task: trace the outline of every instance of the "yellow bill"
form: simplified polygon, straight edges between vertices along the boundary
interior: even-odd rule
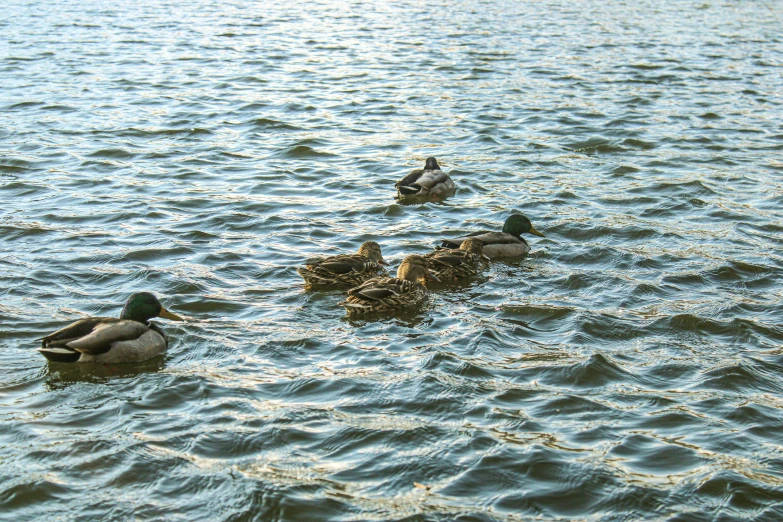
[[[541,237],[545,237],[546,236],[542,233],[536,230],[531,224],[529,232],[534,235]]]
[[[161,310],[158,315],[158,317],[163,318],[164,318],[175,321],[184,321],[184,318],[181,317],[169,311],[163,307],[161,305]]]

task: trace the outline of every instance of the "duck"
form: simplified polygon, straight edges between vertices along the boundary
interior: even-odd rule
[[[154,295],[148,292],[139,292],[131,295],[125,303],[119,318],[103,317],[91,317],[79,320],[38,340],[42,341],[42,347],[37,350],[51,362],[109,364],[141,362],[155,357],[165,352],[168,342],[165,332],[148,319],[158,317],[182,322],[183,318],[165,309]]]
[[[304,280],[307,287],[318,286],[345,287],[353,287],[361,284],[367,280],[388,275],[385,268],[389,264],[383,259],[380,245],[373,241],[367,241],[362,244],[356,254],[347,254],[312,258],[305,261],[305,266],[298,267],[297,271]]]
[[[458,248],[467,238],[479,239],[483,245],[483,254],[491,259],[502,258],[523,258],[530,252],[530,247],[521,234],[528,233],[544,238],[544,234],[535,229],[529,218],[520,214],[513,214],[505,220],[502,232],[480,231],[474,232],[462,237],[442,241],[441,246],[445,248]]]
[[[425,199],[435,201],[440,201],[447,198],[455,193],[455,185],[449,176],[441,170],[436,158],[430,157],[426,159],[424,169],[418,169],[413,171],[395,184],[398,194],[397,198],[401,200],[408,199]]]
[[[427,259],[430,272],[443,281],[457,281],[477,274],[488,267],[490,259],[483,252],[483,244],[479,239],[469,238],[462,242],[458,249],[438,249],[423,256]]]
[[[369,280],[357,287],[348,290],[348,296],[345,301],[338,303],[344,307],[349,315],[368,313],[375,313],[392,312],[417,306],[427,298],[428,292],[425,285],[427,281],[441,282],[438,278],[429,271],[427,259],[420,255],[410,255],[404,258],[398,269],[396,278],[377,278]]]

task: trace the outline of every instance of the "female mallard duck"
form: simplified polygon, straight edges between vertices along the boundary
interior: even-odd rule
[[[525,257],[531,249],[528,244],[520,235],[524,233],[529,233],[541,237],[546,237],[534,228],[531,222],[525,215],[516,214],[509,217],[505,222],[502,232],[479,231],[451,240],[443,240],[442,247],[448,248],[458,248],[467,238],[479,239],[483,245],[483,254],[492,259],[503,257]]]
[[[297,268],[297,272],[303,277],[307,286],[321,285],[328,286],[347,286],[352,287],[360,284],[370,279],[386,275],[386,270],[380,265],[389,265],[383,258],[380,247],[377,242],[369,241],[361,245],[357,254],[347,255],[339,255],[322,258],[313,258],[306,261],[306,266]]]
[[[475,275],[489,266],[489,258],[483,254],[483,246],[481,240],[470,238],[463,241],[459,249],[439,249],[424,256],[428,261],[429,270],[443,281],[454,281]]]
[[[395,184],[398,191],[398,199],[404,199],[406,198],[427,199],[435,201],[442,200],[454,194],[455,190],[455,185],[448,175],[441,170],[435,157],[431,157],[426,159],[426,161],[424,169],[418,169],[413,171]]]
[[[163,353],[167,347],[167,338],[163,330],[153,323],[147,321],[155,316],[180,321],[184,319],[166,310],[152,293],[145,292],[132,294],[126,302],[119,319],[106,317],[93,317],[79,320],[41,339],[43,347],[38,349],[49,361],[71,363],[87,363],[108,364],[141,362]]]
[[[357,314],[375,312],[389,312],[418,305],[429,295],[425,286],[426,280],[439,281],[437,277],[429,272],[427,260],[423,256],[411,255],[405,258],[398,269],[396,278],[380,278],[372,279],[357,287],[349,290],[347,299],[339,304],[345,307],[348,314]]]

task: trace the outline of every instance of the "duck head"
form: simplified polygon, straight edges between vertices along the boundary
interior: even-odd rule
[[[131,320],[146,324],[148,320],[155,317],[159,317],[177,321],[184,321],[183,318],[165,309],[154,295],[148,292],[139,292],[131,295],[126,302],[120,315],[120,319]]]
[[[358,251],[358,254],[366,257],[381,265],[389,265],[382,257],[381,248],[379,244],[373,241],[367,241],[361,245]]]
[[[435,157],[430,157],[426,159],[425,166],[425,170],[441,170],[439,165]]]
[[[490,260],[487,256],[483,254],[483,242],[477,239],[473,238],[469,238],[462,242],[460,246],[459,250],[465,251],[469,253],[475,254],[481,257],[486,260]]]
[[[428,281],[441,282],[438,278],[429,272],[427,260],[423,256],[415,255],[410,255],[405,257],[397,272],[397,278],[419,283],[424,284]]]
[[[520,214],[511,215],[504,223],[503,232],[518,237],[520,237],[522,233],[529,233],[541,237],[545,237],[544,234],[536,230],[529,219],[525,216]]]

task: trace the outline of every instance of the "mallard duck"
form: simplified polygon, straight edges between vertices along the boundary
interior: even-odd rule
[[[440,282],[438,278],[429,272],[427,260],[423,256],[415,255],[405,257],[397,272],[397,278],[380,278],[372,279],[359,286],[348,290],[348,298],[339,304],[345,307],[348,314],[357,314],[375,312],[389,312],[418,305],[426,298],[428,294],[425,284],[428,280]]]
[[[181,317],[165,309],[154,295],[148,292],[133,293],[125,304],[119,318],[101,317],[93,317],[79,320],[41,339],[42,347],[37,349],[51,362],[111,364],[141,362],[161,354],[167,349],[167,337],[161,328],[147,320],[157,317],[178,321],[184,321]]]
[[[429,270],[442,281],[454,281],[475,275],[489,266],[489,258],[483,254],[483,246],[481,240],[470,238],[463,241],[459,249],[439,249],[424,256],[428,261]]]
[[[502,232],[479,231],[451,240],[444,240],[440,246],[447,248],[458,248],[465,239],[472,238],[480,240],[483,245],[483,254],[492,259],[503,257],[525,257],[531,249],[528,244],[520,235],[524,233],[529,233],[541,237],[546,237],[534,228],[531,222],[525,215],[517,214],[511,216],[505,221]]]
[[[362,244],[356,254],[348,255],[339,255],[322,258],[316,258],[308,259],[303,267],[298,267],[297,272],[304,278],[307,287],[316,285],[342,287],[347,286],[352,287],[360,284],[369,279],[388,275],[382,265],[389,265],[382,257],[381,248],[377,242],[369,241]]]
[[[441,170],[435,157],[428,157],[426,161],[424,169],[418,169],[413,171],[395,184],[398,191],[398,198],[403,199],[410,198],[434,200],[435,201],[442,200],[454,194],[455,190],[455,185],[448,175]]]

